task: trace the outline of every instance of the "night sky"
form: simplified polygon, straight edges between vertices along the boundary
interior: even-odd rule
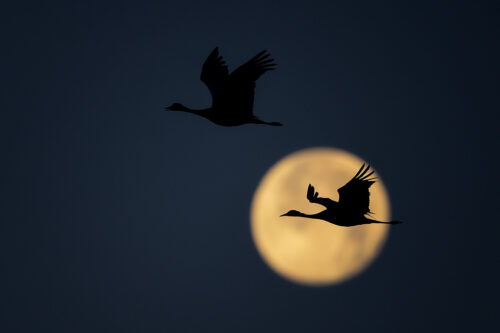
[[[499,2],[387,1],[177,1],[88,3],[26,1],[4,6],[1,11],[0,188],[0,332],[361,332],[494,331],[498,326],[499,240],[498,196],[499,24]],[[406,222],[392,228],[381,254],[368,269],[345,283],[325,288],[305,288],[278,277],[261,259],[250,236],[249,213],[253,194],[266,170],[283,157],[299,149],[327,146],[346,150],[368,161],[382,177],[391,198],[393,218]],[[202,63],[216,45],[232,70],[266,48],[279,66],[258,80],[254,112],[264,120],[283,122],[283,127],[248,125],[226,128],[190,114],[163,111],[164,107],[178,101],[196,109],[210,106],[210,92],[199,79]]]

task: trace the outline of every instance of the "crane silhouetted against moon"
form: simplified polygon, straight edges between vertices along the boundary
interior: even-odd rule
[[[175,103],[165,109],[169,111],[181,111],[195,114],[203,117],[221,126],[236,126],[249,123],[270,125],[275,126],[281,126],[282,124],[278,122],[269,122],[261,120],[253,114],[253,109],[256,80],[266,72],[275,69],[274,59],[270,58],[270,54],[265,50],[261,52],[229,74],[227,65],[223,58],[219,54],[218,48],[215,48],[210,54],[203,65],[200,80],[204,82],[210,91],[212,98],[212,106],[205,109],[191,109],[179,103]]]
[[[310,202],[320,204],[327,209],[315,214],[306,214],[295,210],[291,210],[281,216],[303,217],[304,218],[324,220],[333,224],[346,227],[372,223],[391,224],[400,224],[400,221],[396,221],[384,222],[371,219],[364,216],[372,214],[369,208],[369,189],[375,182],[375,177],[372,177],[374,171],[370,170],[370,166],[363,164],[354,177],[346,184],[342,187],[338,189],[339,197],[339,201],[337,202],[328,198],[323,198],[319,197],[313,186],[309,184],[307,192],[307,198]]]
[[[285,218],[279,216],[292,207],[303,212],[311,208],[311,204],[302,194],[309,184],[313,184],[321,189],[322,196],[337,200],[337,189],[343,187],[356,173],[365,161],[350,153],[342,150],[329,148],[309,148],[286,156],[269,169],[257,187],[252,203],[250,216],[252,237],[256,247],[263,260],[280,276],[300,284],[311,286],[326,286],[344,281],[363,271],[378,256],[387,238],[391,225],[387,224],[375,223],[346,227],[335,225],[322,220],[310,220],[302,218]],[[376,172],[372,175],[378,179],[370,188],[369,208],[373,212],[369,218],[380,221],[391,221],[389,195],[380,176]]]

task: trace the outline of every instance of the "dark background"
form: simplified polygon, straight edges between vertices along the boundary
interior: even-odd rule
[[[246,332],[357,332],[494,331],[498,326],[498,155],[498,76],[499,2],[381,1],[177,1],[97,3],[43,2],[28,1],[1,6],[1,47],[0,194],[0,331],[5,332],[192,332],[209,331]],[[406,222],[393,228],[380,257],[365,271],[346,283],[326,288],[311,288],[295,285],[275,275],[260,258],[252,242],[249,227],[249,211],[253,193],[265,172],[279,159],[299,149],[318,146],[342,148],[366,159],[381,175],[390,193],[394,218]],[[202,118],[187,114],[163,112],[163,107],[177,101],[192,107],[208,107],[211,95],[199,79],[202,62],[216,45],[233,69],[266,47],[277,61],[278,69],[263,76],[257,86],[255,113],[265,120],[284,122],[284,128],[250,125],[232,128],[219,127]]]

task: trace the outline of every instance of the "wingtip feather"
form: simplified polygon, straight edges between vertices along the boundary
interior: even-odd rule
[[[368,180],[368,179],[374,172],[374,171],[373,169],[370,173],[366,174],[361,177],[359,177],[359,179],[364,180]],[[369,170],[367,168],[367,170],[365,172]]]
[[[354,178],[358,178],[358,177],[364,168],[365,167],[365,163],[363,163],[363,165],[361,167],[358,171],[353,178],[356,179]]]

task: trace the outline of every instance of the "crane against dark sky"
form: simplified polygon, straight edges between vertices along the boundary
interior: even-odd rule
[[[398,224],[403,222],[398,221],[382,222],[365,217],[366,214],[370,215],[369,202],[369,188],[375,182],[375,178],[371,177],[375,171],[368,172],[371,166],[363,164],[354,177],[346,184],[342,187],[338,189],[339,197],[339,201],[337,202],[328,198],[323,198],[319,197],[313,186],[309,184],[307,192],[307,199],[312,203],[323,205],[327,209],[315,214],[305,214],[295,210],[291,210],[281,216],[301,217],[315,219],[321,219],[336,225],[348,227],[358,225],[375,223],[392,224]]]
[[[195,110],[187,107],[179,103],[175,103],[165,109],[171,111],[182,111],[196,114],[206,118],[219,125],[226,126],[236,126],[249,123],[281,126],[282,124],[278,122],[267,122],[259,119],[253,114],[253,110],[255,87],[256,80],[263,74],[268,71],[275,69],[274,59],[270,58],[270,54],[265,50],[261,52],[229,74],[227,65],[223,58],[219,54],[218,48],[215,48],[210,54],[203,65],[200,80],[205,83],[212,95],[212,105],[210,108]]]

